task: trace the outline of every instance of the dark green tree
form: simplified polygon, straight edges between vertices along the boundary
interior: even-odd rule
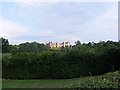
[[[2,38],[0,38],[1,39],[2,49],[2,53],[6,53],[10,51],[8,49],[9,43],[8,39]]]
[[[45,44],[40,44],[36,42],[30,42],[32,43],[27,42],[25,43],[23,43],[19,45],[19,50],[18,48],[19,52],[41,52],[47,50],[47,46],[43,45]]]
[[[77,45],[81,45],[81,43],[78,39],[75,43]]]

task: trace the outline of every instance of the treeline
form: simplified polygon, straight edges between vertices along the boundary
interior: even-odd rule
[[[107,41],[107,42],[102,41],[98,43],[90,43],[90,42],[86,44],[85,43],[81,44],[79,40],[78,42],[77,40],[76,45],[74,45],[72,49],[70,48],[65,48],[61,50],[57,51],[47,49],[47,50],[40,52],[19,52],[13,53],[11,57],[3,56],[2,66],[3,70],[2,74],[3,78],[22,79],[54,79],[69,78],[85,76],[94,75],[98,75],[113,71],[120,70],[119,62],[118,61],[120,58],[120,42]]]
[[[10,53],[23,52],[40,52],[44,51],[48,49],[49,48],[42,43],[41,44],[36,42],[33,42],[29,43],[31,42],[22,43],[18,45],[10,45],[8,39],[2,38],[0,38],[0,39],[2,43],[2,53]]]

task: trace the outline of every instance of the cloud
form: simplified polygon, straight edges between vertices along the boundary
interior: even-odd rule
[[[95,41],[106,40],[117,40],[118,36],[117,37],[118,30],[117,28],[118,24],[117,19],[118,21],[117,3],[115,4],[114,5],[104,9],[103,11],[100,11],[99,15],[93,15],[97,13],[95,11],[92,16],[91,14],[90,14],[93,18],[86,22],[87,21],[82,20],[82,23],[78,22],[77,24],[70,23],[76,21],[80,18],[82,17],[67,18],[63,19],[60,18],[55,20],[54,23],[55,26],[60,27],[61,31],[60,29],[59,33],[60,31],[59,35],[61,34],[62,38],[60,39],[65,38],[62,40],[67,39],[73,42],[74,41],[78,40],[78,39],[84,42],[94,41],[97,42]],[[86,17],[85,15],[84,19]],[[68,33],[71,32],[71,34]],[[62,35],[63,33],[63,37]]]
[[[0,32],[1,37],[5,37],[11,39],[11,40],[16,38],[16,37],[24,35],[28,30],[28,28],[24,27],[26,26],[21,25],[18,23],[11,21],[6,20],[2,18],[0,18],[0,29],[1,27]]]
[[[21,19],[20,21],[25,23],[23,24],[27,26],[31,29],[27,30],[29,29],[25,27],[24,26],[17,23],[6,20],[3,19],[4,22],[7,23],[8,27],[15,33],[19,33],[14,35],[11,31],[10,33],[9,30],[6,26],[5,28],[7,28],[3,34],[10,37],[14,42],[19,43],[26,41],[31,41],[35,40],[42,41],[55,41],[53,42],[62,41],[69,41],[73,43],[74,42],[77,40],[79,40],[83,42],[90,41],[95,41],[109,39],[116,39],[117,27],[117,2],[116,5],[111,6],[112,4],[107,3],[106,6],[102,3],[98,4],[99,3],[91,3],[93,4],[87,3],[82,4],[80,3],[44,3],[38,2],[40,3],[32,2],[17,2],[17,5],[21,6],[13,12],[17,12],[18,10],[18,17],[22,18]],[[17,32],[15,28],[19,28]],[[9,26],[15,26],[14,28],[12,27],[12,28]],[[16,20],[17,22],[17,17]],[[15,38],[18,37],[20,38]],[[97,5],[97,9],[96,7]]]
[[[48,7],[48,8],[58,4],[58,2],[42,2],[38,1],[40,2],[36,2],[32,0],[31,1],[27,2],[29,1],[17,2],[15,3],[20,6],[22,8],[42,8],[45,7],[43,8],[47,7]]]
[[[101,40],[117,40],[118,36],[118,15],[117,17],[118,13],[117,10],[117,6],[118,5],[114,6],[106,10],[99,15],[97,16],[91,21],[84,25],[86,25],[86,29],[87,29],[86,31],[84,27],[85,33],[86,34],[82,34],[86,36],[82,36],[85,38],[83,39],[90,40],[98,40],[96,41]]]
[[[120,0],[14,0],[12,1],[21,2],[118,2]],[[8,0],[4,0],[6,1]]]

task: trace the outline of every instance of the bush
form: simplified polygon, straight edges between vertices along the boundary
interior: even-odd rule
[[[66,51],[44,51],[40,53],[32,52],[19,52],[15,53],[9,58],[6,56],[3,57],[3,78],[25,79],[48,79],[55,78],[53,79],[60,78],[58,79],[65,78],[70,78],[84,76],[94,75],[98,75],[106,73],[112,71],[120,70],[120,67],[118,63],[118,59],[120,58],[120,48],[118,43],[112,42],[114,43],[109,42],[108,42],[106,43],[100,43],[92,45],[92,47],[90,43],[87,45],[77,45],[72,48],[74,49],[69,49],[66,53]],[[109,45],[108,43],[109,43],[111,44]]]

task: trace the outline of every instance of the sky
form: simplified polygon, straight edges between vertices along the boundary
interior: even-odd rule
[[[11,45],[12,44],[18,44],[26,42],[33,42],[35,41],[40,43],[51,42],[61,42],[68,41],[72,43],[70,44],[74,44],[79,39],[82,43],[93,42],[105,41],[109,40],[118,41],[118,3],[116,2],[0,2],[0,9],[3,9],[0,13],[0,29],[0,37],[4,37],[8,39]]]

